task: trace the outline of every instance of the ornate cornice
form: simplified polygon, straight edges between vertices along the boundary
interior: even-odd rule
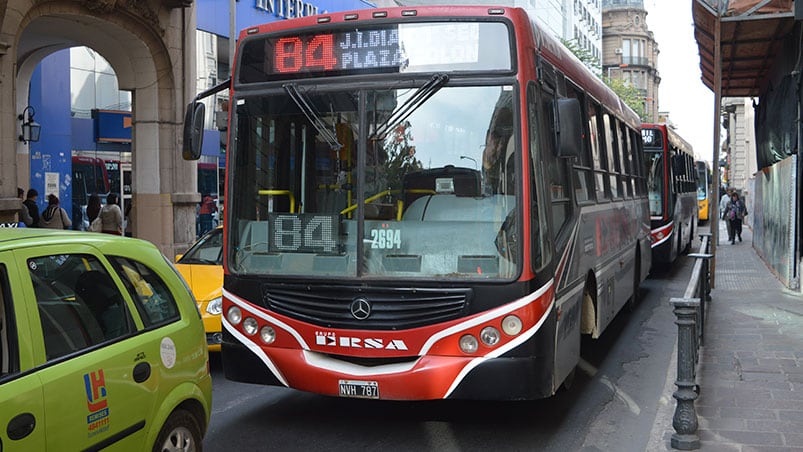
[[[98,15],[113,14],[126,14],[140,18],[145,23],[152,27],[160,35],[164,36],[165,30],[161,25],[158,14],[151,6],[151,2],[144,0],[75,0],[88,10]],[[173,8],[170,4],[186,3],[187,0],[173,0],[161,2],[166,6]]]

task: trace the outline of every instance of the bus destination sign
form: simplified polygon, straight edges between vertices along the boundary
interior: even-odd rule
[[[511,69],[510,43],[506,24],[493,22],[457,22],[453,23],[413,23],[333,30],[324,32],[265,37],[258,36],[244,42],[238,77],[239,83],[252,83],[275,80],[375,72],[421,72],[455,70],[478,71]]]
[[[646,148],[661,148],[663,145],[663,135],[661,131],[657,129],[645,128],[641,130],[643,145]]]
[[[358,69],[367,68],[402,68],[409,64],[399,45],[399,29],[383,29],[385,30],[355,31],[333,34],[324,34],[286,37],[275,40],[273,59],[273,70],[279,73],[288,73]]]

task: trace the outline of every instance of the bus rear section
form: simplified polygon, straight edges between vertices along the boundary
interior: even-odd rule
[[[672,264],[680,255],[688,252],[694,239],[698,215],[697,193],[698,179],[692,147],[670,127],[663,124],[642,124],[643,147],[648,174],[648,179],[653,261],[657,263]]]
[[[374,399],[415,400],[450,398],[510,400],[549,397],[571,376],[579,358],[581,332],[598,337],[645,277],[650,263],[646,193],[635,115],[551,38],[544,36],[521,8],[439,7],[368,10],[292,20],[248,29],[241,34],[233,78],[226,174],[225,251],[222,354],[226,377],[238,381],[284,386],[325,395]],[[586,129],[594,125],[606,139],[592,146]],[[574,170],[582,174],[584,194],[581,198],[571,182]],[[550,74],[543,84],[536,83],[536,64]],[[593,120],[582,116],[588,101],[597,109]],[[536,35],[540,46],[540,60],[532,60]],[[592,167],[594,159],[606,162],[598,169]]]

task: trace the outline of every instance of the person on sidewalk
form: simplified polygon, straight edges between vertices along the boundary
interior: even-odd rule
[[[43,212],[40,219],[40,226],[44,228],[57,229],[68,229],[72,224],[71,220],[64,209],[60,207],[59,202],[60,204],[59,198],[54,194],[48,194],[48,207]]]
[[[731,224],[728,220],[726,215],[728,205],[731,199],[732,189],[728,187],[722,195],[719,203],[720,219],[722,219],[726,225],[728,236],[728,240],[731,241],[733,240],[733,233]]]
[[[734,244],[737,237],[740,243],[742,240],[741,234],[742,230],[742,224],[744,217],[748,214],[744,203],[736,192],[732,192],[731,199],[727,207],[727,217],[728,221],[731,226],[732,233],[729,236],[731,244]]]
[[[86,211],[88,223],[91,224],[98,216],[102,208],[102,204],[100,196],[96,192],[90,195],[87,206]]]
[[[33,223],[33,220],[27,207],[24,202],[25,198],[25,191],[21,188],[18,187],[18,197],[21,201],[21,206],[18,212],[18,218],[19,222],[25,225],[25,227],[31,227]]]
[[[30,216],[32,220],[30,227],[40,227],[40,216],[37,203],[38,193],[37,189],[30,188],[27,192],[25,201],[22,202],[28,210]]]
[[[106,198],[106,205],[101,208],[99,215],[102,223],[101,232],[110,234],[119,235],[123,235],[123,218],[121,209],[119,205],[119,196],[115,193],[110,193]]]
[[[204,192],[199,210],[200,229],[199,233],[201,236],[213,228],[213,215],[218,210],[214,200],[208,193]]]

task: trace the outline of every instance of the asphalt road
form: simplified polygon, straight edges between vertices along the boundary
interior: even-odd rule
[[[204,442],[206,451],[379,451],[413,450],[462,451],[478,450],[609,451],[646,451],[657,412],[675,403],[667,389],[667,372],[676,365],[672,357],[677,331],[668,298],[682,296],[690,275],[692,260],[683,256],[671,269],[653,270],[651,277],[642,285],[641,300],[634,310],[621,312],[599,340],[583,340],[583,359],[573,387],[549,399],[529,402],[484,402],[462,401],[395,402],[346,399],[321,396],[283,388],[235,383],[224,378],[219,357],[213,355],[213,413]]]

